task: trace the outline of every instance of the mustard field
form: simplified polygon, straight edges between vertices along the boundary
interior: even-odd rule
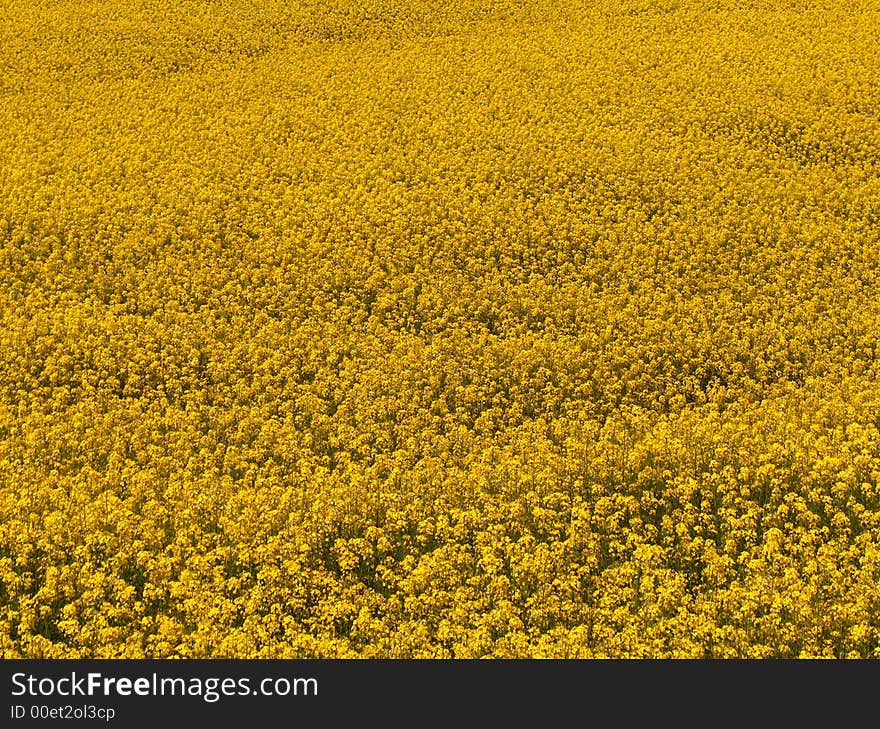
[[[0,656],[16,657],[880,657],[880,1],[860,0],[2,0],[0,30]]]

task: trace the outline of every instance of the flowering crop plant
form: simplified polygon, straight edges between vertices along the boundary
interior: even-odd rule
[[[0,9],[0,655],[9,658],[268,657],[880,657],[880,1],[858,0],[4,0]]]

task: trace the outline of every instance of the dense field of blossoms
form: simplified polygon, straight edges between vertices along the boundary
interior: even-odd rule
[[[35,657],[590,657],[880,657],[880,1],[851,0],[3,0],[0,29],[0,655]]]

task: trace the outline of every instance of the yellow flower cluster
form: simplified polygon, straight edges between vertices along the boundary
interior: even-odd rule
[[[880,73],[876,0],[169,0],[6,0],[0,19],[0,649],[4,657],[404,657],[771,656],[880,657]]]

